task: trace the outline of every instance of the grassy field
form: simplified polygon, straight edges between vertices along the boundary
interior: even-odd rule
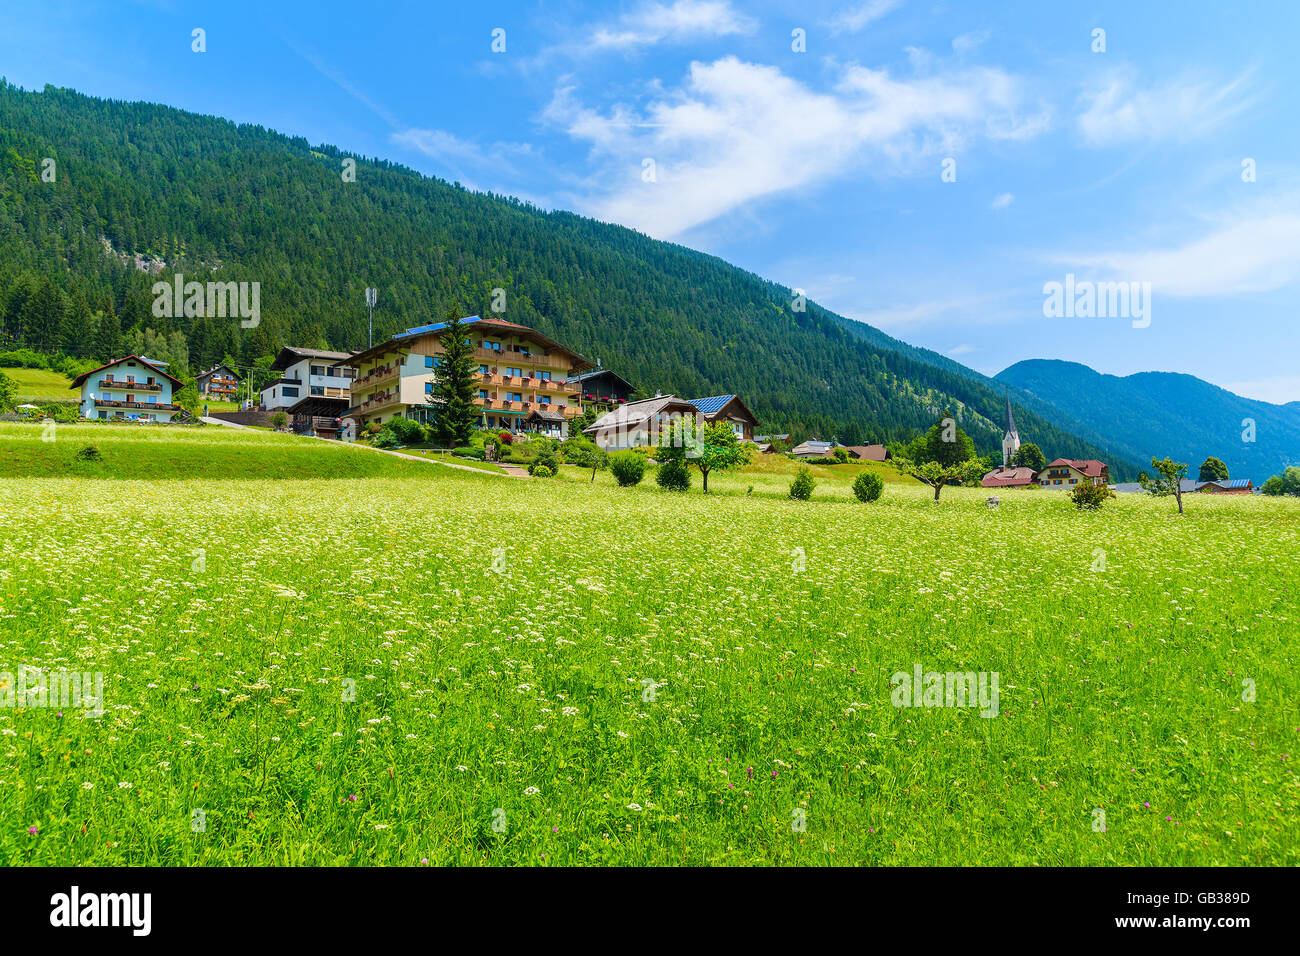
[[[166,480],[285,478],[324,479],[409,476],[422,481],[447,470],[335,442],[327,442],[255,429],[238,429],[220,426],[122,425],[111,423],[56,424],[51,442],[41,423],[0,423],[0,478],[61,477]],[[98,449],[103,461],[82,461],[77,455],[90,444]]]
[[[411,462],[412,474],[329,480],[98,481],[79,477],[0,477],[0,672],[28,666],[104,673],[104,716],[50,707],[0,707],[0,859],[12,864],[1010,864],[1300,864],[1296,773],[1300,501],[1193,496],[1182,519],[1171,502],[1124,495],[1097,513],[1076,513],[1061,493],[1014,492],[990,511],[980,490],[948,489],[936,506],[925,487],[893,482],[873,506],[850,500],[846,477],[827,477],[808,504],[775,497],[788,479],[776,465],[716,479],[717,496],[620,488],[565,468],[561,479],[512,481]],[[890,675],[923,670],[997,672],[1001,688],[996,718],[966,707],[894,707]],[[228,432],[175,442],[212,443],[214,456],[261,455],[256,435],[238,452]],[[316,455],[385,456],[296,439]]]
[[[37,400],[55,399],[75,402],[79,394],[71,388],[71,380],[62,374],[44,369],[6,368],[0,370],[5,375],[14,380],[18,384],[17,399],[19,403],[31,403]]]

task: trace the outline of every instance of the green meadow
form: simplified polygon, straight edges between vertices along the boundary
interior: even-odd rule
[[[1190,496],[1182,518],[1171,501],[1128,495],[1086,514],[1052,491],[1003,492],[995,510],[978,489],[947,488],[936,505],[928,488],[893,480],[873,505],[852,498],[853,465],[823,467],[812,502],[784,499],[794,464],[775,460],[709,479],[715,494],[661,492],[651,478],[631,490],[567,466],[556,479],[509,480],[307,439],[233,430],[61,425],[55,443],[41,443],[36,426],[0,425],[0,683],[24,667],[103,674],[103,714],[0,697],[0,862],[58,865],[671,865],[1295,865],[1300,862],[1297,777],[1300,500]],[[892,675],[922,671],[998,674],[997,715],[970,706],[895,707]],[[76,463],[75,452],[95,442],[104,461]]]

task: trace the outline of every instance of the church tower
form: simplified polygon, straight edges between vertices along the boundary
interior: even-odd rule
[[[1007,421],[1006,430],[1002,443],[1003,457],[1003,467],[1008,468],[1012,466],[1013,459],[1021,444],[1014,422],[1008,392],[1006,398],[1006,417]]]

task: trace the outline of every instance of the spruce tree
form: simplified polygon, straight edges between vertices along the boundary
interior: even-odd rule
[[[472,360],[472,346],[461,324],[459,309],[449,311],[446,323],[447,330],[440,338],[443,351],[436,369],[433,394],[428,404],[433,406],[434,429],[437,442],[446,447],[460,447],[468,443],[480,410],[474,405],[476,368]]]

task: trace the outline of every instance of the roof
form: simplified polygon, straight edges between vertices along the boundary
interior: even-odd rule
[[[734,402],[739,406],[747,420],[753,423],[757,423],[757,419],[738,396],[734,394],[729,394],[691,400],[691,404],[695,406],[707,419],[712,419]]]
[[[767,442],[773,440],[788,440],[791,434],[787,433],[786,434],[764,435],[757,435],[753,437],[756,442]]]
[[[833,454],[833,449],[836,447],[833,442],[813,440],[809,440],[797,445],[791,449],[791,453],[797,456],[804,455],[808,455],[827,456]]]
[[[238,380],[242,380],[242,376],[225,364],[221,363],[210,368],[200,373],[196,378],[201,379],[210,376],[223,369]]]
[[[1030,486],[1034,484],[1035,470],[1029,467],[1000,467],[984,475],[980,482],[983,487],[1003,487]]]
[[[165,371],[156,364],[141,356],[132,354],[109,362],[76,377],[69,388],[79,388],[92,375],[102,370],[114,367],[133,359],[140,362],[144,366],[153,370],[168,379],[178,388],[184,388],[184,382]]]
[[[496,318],[484,318],[474,315],[459,319],[462,328],[474,328],[480,331],[514,332],[528,335],[536,340],[546,348],[561,351],[573,358],[572,367],[582,369],[592,368],[592,363],[578,353],[530,327],[509,322]],[[390,339],[364,350],[343,357],[356,359],[370,356],[391,348],[395,343],[429,334],[438,334],[446,330],[448,323],[444,321],[413,327],[396,334]]]
[[[1088,460],[1058,458],[1047,464],[1044,470],[1056,467],[1068,466],[1088,477],[1100,477],[1107,466],[1099,460],[1086,459]]]
[[[1207,485],[1214,485],[1224,489],[1253,487],[1250,478],[1241,478],[1237,479],[1229,479],[1217,480],[1200,483],[1200,487]]]
[[[538,409],[534,408],[525,418],[526,420],[535,418],[550,422],[564,422],[564,415],[555,411]]]
[[[1139,493],[1144,491],[1140,483],[1136,482],[1125,482],[1110,485],[1111,490],[1120,493]],[[1180,483],[1180,490],[1184,493],[1195,492],[1203,483],[1198,482],[1191,479],[1182,479]]]
[[[624,404],[604,414],[591,425],[583,429],[584,433],[603,432],[618,428],[631,429],[649,420],[668,409],[687,411],[696,411],[694,405],[673,395],[661,395]]]
[[[352,358],[357,353],[349,352],[342,352],[304,348],[286,346],[281,349],[270,369],[281,371],[287,369],[289,366],[305,359],[320,359],[335,362]]]
[[[633,385],[621,376],[609,369],[598,368],[575,375],[566,377],[565,384],[573,384],[604,376],[610,376],[629,391],[633,390]]]
[[[845,446],[851,456],[864,460],[877,461],[884,461],[891,457],[890,453],[883,444],[873,444],[870,445]]]

